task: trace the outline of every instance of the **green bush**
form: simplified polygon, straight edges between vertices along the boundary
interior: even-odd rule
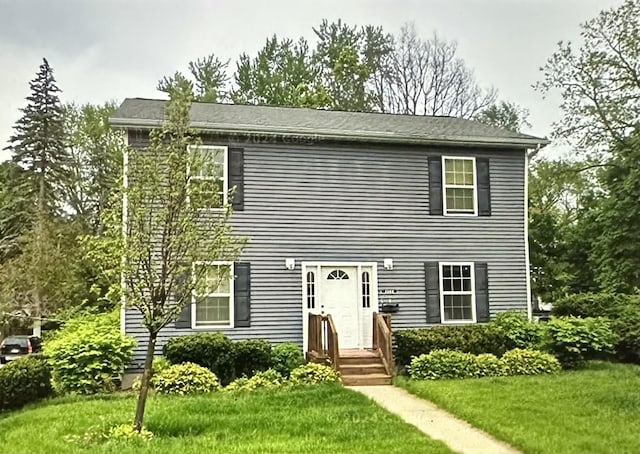
[[[28,403],[54,395],[51,383],[51,373],[50,368],[44,356],[37,354],[32,354],[17,359],[0,368],[0,411],[15,409],[19,408]]]
[[[541,324],[532,322],[527,319],[526,315],[520,312],[512,311],[507,311],[499,314],[489,323],[503,333],[504,339],[504,346],[509,350],[516,348],[529,349],[538,349],[541,345],[543,332]]]
[[[123,373],[125,367],[130,361],[135,341],[121,333],[118,320],[117,314],[104,314],[95,316],[85,317],[68,322],[62,330],[50,341],[45,345],[44,350],[52,369],[52,381],[55,388],[60,392],[68,393],[89,394],[114,391],[116,387],[113,380]]]
[[[234,343],[234,356],[235,362],[234,369],[234,376],[238,377],[245,376],[249,377],[258,372],[268,370],[272,365],[272,347],[270,342],[260,339],[253,339],[249,340],[245,340]]]
[[[433,350],[444,349],[476,354],[491,353],[500,357],[507,349],[508,340],[504,332],[498,327],[491,323],[460,326],[438,326],[431,328],[401,330],[394,332],[396,363],[400,366],[407,366],[414,357],[429,353]]]
[[[171,338],[164,347],[164,355],[171,363],[176,364],[190,362],[207,368],[215,374],[221,380],[222,384],[227,384],[234,378],[235,360],[233,343],[222,333],[202,333],[191,335]]]
[[[617,342],[618,338],[611,328],[609,320],[605,318],[552,317],[550,321],[545,324],[545,350],[557,357],[564,368],[573,368],[580,367],[586,360],[595,358],[605,353],[612,351]]]
[[[161,394],[169,394],[186,395],[213,392],[221,389],[220,383],[216,375],[208,369],[193,363],[187,362],[185,363],[173,365],[163,370],[154,378],[153,383],[155,391]]]
[[[301,348],[297,344],[290,342],[286,342],[275,345],[272,350],[272,368],[285,377],[289,377],[292,370],[299,366],[305,364],[304,356]]]
[[[502,369],[503,375],[511,376],[514,375],[535,375],[540,374],[555,373],[561,370],[561,365],[557,358],[550,354],[537,350],[515,348],[507,352],[500,358],[499,363]]]
[[[587,293],[570,295],[554,302],[552,314],[558,316],[595,317],[606,317],[611,320],[611,328],[618,335],[619,339],[615,349],[616,355],[621,361],[640,363],[640,295],[634,295],[603,293],[598,294]]]
[[[257,372],[251,378],[243,377],[239,378],[230,383],[225,389],[225,391],[253,391],[257,389],[275,389],[287,384],[286,379],[278,372],[273,369],[267,369],[269,370]]]
[[[336,370],[329,366],[315,363],[308,363],[298,367],[291,371],[290,380],[293,385],[306,385],[327,382],[336,382],[340,380],[340,375]]]
[[[502,368],[500,360],[494,355],[490,353],[486,353],[475,356],[476,366],[476,377],[483,377],[498,376],[502,375]]]
[[[478,368],[475,355],[458,351],[445,349],[435,349],[429,353],[418,356],[413,359],[407,369],[411,378],[416,379],[467,378],[478,376]]]

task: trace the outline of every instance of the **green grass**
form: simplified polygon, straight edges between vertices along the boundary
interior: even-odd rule
[[[135,397],[131,395],[118,395],[89,398],[60,398],[32,406],[0,417],[0,451],[16,453],[68,453],[72,452],[111,453],[129,452],[148,453],[257,452],[391,452],[452,453],[445,445],[428,437],[376,405],[364,396],[336,385],[327,385],[270,392],[262,392],[234,395],[219,393],[206,396],[180,397],[151,396],[149,400],[145,425],[155,435],[151,441],[145,442],[140,440],[90,443],[69,440],[69,436],[81,437],[88,432],[103,432],[114,425],[131,422],[135,407]]]
[[[584,370],[565,372],[555,375],[507,377],[463,380],[415,381],[398,377],[396,384],[416,395],[434,403],[498,438],[527,453],[640,453],[640,366],[594,362]]]

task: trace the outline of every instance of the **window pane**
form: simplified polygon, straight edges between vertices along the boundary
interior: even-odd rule
[[[463,291],[471,291],[471,280],[469,279],[464,279],[463,282]]]
[[[444,295],[444,321],[467,320],[472,320],[472,307],[471,305],[472,299],[471,295]]]
[[[462,291],[462,283],[461,279],[453,279],[453,290],[456,291]]]
[[[190,171],[192,175],[204,177],[216,177],[223,178],[224,162],[224,149],[200,148],[192,150],[193,154]]]
[[[452,289],[452,280],[449,278],[444,278],[443,281],[443,291],[451,291]]]
[[[201,295],[205,295],[215,293],[229,293],[230,291],[231,270],[229,265],[203,265],[196,265],[196,272],[198,276],[202,276],[200,281],[197,286],[196,290],[196,294]],[[207,268],[202,275],[200,273],[203,267]]]
[[[457,265],[453,266],[452,265],[453,275],[455,277],[460,277],[461,275],[461,267]]]
[[[447,206],[447,211],[468,212],[474,212],[474,189],[470,188],[446,188]]]
[[[224,189],[224,183],[222,179],[214,180],[191,179],[189,183],[189,199],[192,206],[199,209],[202,208],[218,208],[222,207],[222,202],[223,198],[221,195]]]
[[[225,324],[229,322],[230,316],[229,297],[202,297],[197,299],[196,306],[196,324]]]
[[[471,275],[471,267],[469,266],[462,266],[462,276],[469,278]]]
[[[449,277],[452,275],[451,272],[451,267],[452,266],[446,265],[442,267],[443,277]]]

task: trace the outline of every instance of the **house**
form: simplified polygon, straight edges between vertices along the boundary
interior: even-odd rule
[[[330,314],[342,349],[369,349],[376,334],[371,314],[380,310],[392,312],[393,329],[487,322],[493,314],[510,309],[530,310],[527,229],[527,151],[548,144],[546,140],[458,118],[329,111],[300,108],[194,103],[191,111],[192,125],[202,132],[203,148],[216,160],[225,189],[235,187],[232,222],[235,233],[251,238],[238,263],[232,264],[234,278],[206,303],[193,303],[174,324],[161,331],[158,349],[171,337],[211,330],[222,331],[232,339],[261,338],[275,342],[294,341],[308,348],[315,322],[309,314]],[[127,98],[111,118],[112,125],[126,129],[130,147],[145,148],[150,129],[162,124],[165,101]],[[145,349],[145,332],[134,309],[123,313],[124,330],[138,339],[133,368],[141,367]]]

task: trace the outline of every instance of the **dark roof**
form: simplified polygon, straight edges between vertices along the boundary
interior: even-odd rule
[[[428,116],[334,111],[304,108],[211,103],[193,103],[191,110],[192,126],[197,129],[228,133],[254,133],[287,136],[310,136],[318,139],[372,142],[493,146],[528,148],[547,145],[548,140],[486,125],[476,121],[446,116]],[[127,98],[112,116],[110,121],[113,126],[147,128],[159,126],[164,118],[164,106],[167,101],[135,98]]]

